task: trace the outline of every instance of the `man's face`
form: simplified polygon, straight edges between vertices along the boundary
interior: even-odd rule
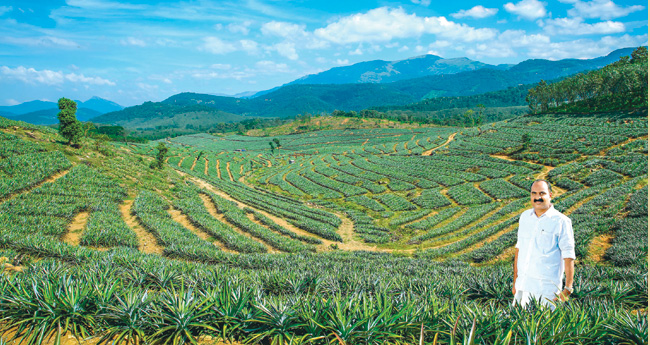
[[[538,215],[544,212],[550,208],[551,204],[552,193],[549,192],[548,187],[546,183],[542,181],[538,181],[533,184],[531,188],[531,200],[533,207],[535,211]]]

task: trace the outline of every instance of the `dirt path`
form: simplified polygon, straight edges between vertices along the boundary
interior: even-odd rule
[[[177,166],[180,167],[181,167],[182,162],[183,162],[186,157],[181,157],[181,160],[180,158],[179,162]]]
[[[47,183],[51,183],[55,181],[64,176],[72,170],[70,169],[58,172],[33,186],[21,189],[3,198],[0,198],[0,203],[10,200],[14,198],[19,195],[31,192],[33,190],[38,188]]]
[[[220,163],[219,159],[217,159],[216,164],[216,169],[218,178],[221,179]]]
[[[589,253],[588,257],[589,261],[599,263],[603,261],[605,253],[612,245],[614,237],[612,234],[602,234],[592,239],[589,245],[588,253]]]
[[[88,222],[89,212],[84,211],[76,215],[68,226],[67,230],[60,240],[70,245],[79,246],[81,237],[84,229],[86,228],[87,220]]]
[[[192,165],[190,169],[192,171],[194,171],[196,164],[198,160],[198,158],[197,156],[194,160]]]
[[[329,250],[330,244],[336,243],[340,249],[349,250],[361,250],[391,252],[395,250],[388,249],[379,249],[375,246],[372,246],[354,238],[354,225],[350,219],[340,214],[334,213],[343,221],[338,231],[345,243],[334,242],[330,240],[324,239],[314,234],[298,228],[286,221],[286,220],[254,207],[243,203],[237,200],[205,181],[198,178],[187,175],[194,182],[201,187],[214,193],[228,200],[235,202],[239,208],[249,207],[269,218],[277,224],[299,235],[314,237],[319,238],[323,243],[317,246],[319,251],[324,251]],[[218,214],[216,209],[208,196],[201,194],[202,198],[207,198],[208,202],[204,201],[209,212],[218,219],[223,221],[223,215]],[[415,250],[408,250],[405,252],[411,252]]]
[[[226,165],[226,170],[228,173],[230,180],[234,182],[234,179],[232,173],[230,169],[230,162],[227,162]]]
[[[648,138],[647,134],[646,136],[643,136],[635,138],[629,138],[623,142],[612,146],[605,149],[601,150],[599,154],[602,156],[606,155],[609,151],[615,148],[620,147],[624,145],[628,144],[634,141],[639,140],[648,139]]]
[[[128,226],[135,232],[139,240],[138,250],[144,253],[163,255],[163,247],[159,245],[153,234],[143,228],[136,216],[131,213],[131,210],[134,200],[126,200],[119,207],[123,218]]]
[[[429,150],[424,151],[422,154],[424,156],[428,156],[432,155],[433,151],[434,151],[450,143],[454,138],[458,132],[455,132],[450,135],[445,143],[442,144]]]
[[[336,243],[339,249],[350,251],[368,251],[379,252],[402,253],[412,254],[415,250],[414,248],[402,250],[386,248],[379,248],[375,245],[370,245],[362,241],[355,238],[354,223],[347,217],[339,213],[328,211],[333,213],[342,220],[342,224],[338,227],[338,234],[343,238],[343,243]]]
[[[503,159],[503,160],[512,161],[516,161],[518,160],[508,157],[510,156],[502,155],[492,154],[488,156],[490,156],[494,158]]]
[[[205,162],[204,173],[206,176],[209,176],[209,171],[208,173],[209,167],[209,161],[207,157],[204,158]]]

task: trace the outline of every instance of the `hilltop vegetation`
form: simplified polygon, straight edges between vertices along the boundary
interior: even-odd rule
[[[151,134],[147,129],[162,126],[176,133],[192,132],[191,128],[184,128],[189,124],[195,127],[207,122],[206,126],[245,119],[238,116],[267,118],[271,117],[284,118],[307,114],[331,113],[336,110],[350,112],[379,107],[396,107],[441,97],[450,98],[477,95],[512,88],[519,90],[519,86],[546,80],[552,80],[588,70],[599,68],[631,53],[632,49],[621,49],[604,57],[588,60],[569,59],[557,61],[528,60],[516,65],[499,68],[484,68],[449,74],[433,75],[384,83],[321,84],[322,80],[313,84],[295,83],[261,93],[250,99],[191,93],[183,93],[172,96],[162,102],[145,104],[106,114],[91,120],[98,123],[121,125],[130,129],[139,128],[142,134]],[[505,99],[497,102],[501,108],[487,112],[491,119],[497,120],[521,114],[518,110],[502,108],[525,104],[515,95],[509,95],[505,92],[507,99],[511,99],[516,103],[502,104]],[[463,101],[452,101],[452,107],[467,108],[477,105],[473,103],[467,107],[460,105],[471,101],[467,99]],[[417,113],[416,118],[428,118]],[[452,117],[443,112],[442,117]],[[488,94],[487,98],[499,99]],[[428,117],[437,118],[439,114],[433,115]],[[444,100],[437,105],[444,104]]]

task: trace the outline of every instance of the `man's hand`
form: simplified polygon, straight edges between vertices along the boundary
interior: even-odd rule
[[[558,301],[558,298],[559,297],[559,300],[562,302],[566,302],[569,300],[569,296],[571,293],[571,292],[565,289],[563,291],[556,295],[559,296],[557,297],[552,300],[554,301]]]

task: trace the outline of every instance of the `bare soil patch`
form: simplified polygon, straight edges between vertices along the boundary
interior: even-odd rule
[[[89,212],[84,211],[76,215],[68,226],[67,230],[61,239],[67,244],[75,246],[79,246],[82,233],[86,226],[89,216]]]
[[[131,208],[135,200],[125,200],[123,204],[119,207],[123,218],[128,226],[135,232],[139,240],[138,250],[144,253],[163,255],[163,247],[159,245],[154,235],[145,229],[140,223],[136,216],[131,213]]]
[[[590,242],[588,252],[589,253],[588,257],[590,261],[599,263],[603,261],[605,253],[612,245],[613,240],[614,236],[611,234],[603,234],[596,237]]]
[[[457,133],[458,132],[455,132],[450,135],[445,143],[442,144],[429,150],[424,151],[422,154],[424,156],[428,156],[432,155],[433,151],[437,150],[442,147],[446,146],[448,144],[453,140]]]

